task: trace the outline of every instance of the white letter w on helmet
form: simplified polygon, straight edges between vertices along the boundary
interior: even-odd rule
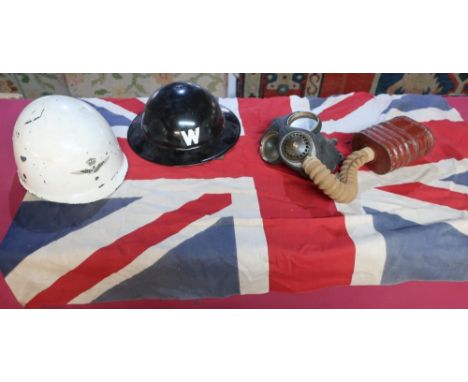
[[[194,144],[198,144],[199,140],[200,130],[200,128],[198,127],[194,129],[188,129],[187,131],[181,130],[181,133],[184,140],[187,146],[190,146]]]

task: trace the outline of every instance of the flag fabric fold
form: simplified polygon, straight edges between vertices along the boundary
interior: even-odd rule
[[[219,99],[220,103],[231,109],[241,121],[242,133],[238,143],[221,158],[197,166],[167,167],[144,161],[131,150],[126,140],[128,125],[144,108],[143,99],[84,99],[108,120],[129,162],[129,171],[123,185],[106,199],[80,207],[42,201],[14,186],[4,201],[12,213],[1,217],[7,229],[0,243],[0,271],[8,287],[19,302],[25,307],[42,307],[146,299],[191,299],[265,293],[270,291],[297,292],[338,285],[387,285],[413,280],[468,281],[468,123],[466,119],[468,102],[430,95],[373,95],[359,92],[326,98],[292,96],[261,99]],[[323,122],[322,132],[338,140],[338,150],[349,155],[352,134],[375,124],[403,114],[425,124],[435,133],[435,147],[429,154],[408,166],[384,175],[377,175],[363,167],[359,174],[360,196],[348,205],[336,203],[326,198],[309,182],[283,166],[265,165],[258,153],[259,140],[272,119],[293,111],[310,111],[318,114]],[[4,108],[18,100],[0,103],[0,120]],[[5,173],[3,178],[13,182],[15,174]],[[3,140],[1,145],[11,145],[11,140]]]

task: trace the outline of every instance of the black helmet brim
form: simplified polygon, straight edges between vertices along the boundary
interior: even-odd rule
[[[240,124],[239,120],[233,112],[227,108],[220,105],[224,120],[225,125],[223,129],[222,135],[216,145],[209,147],[202,147],[190,150],[177,150],[156,146],[147,140],[141,127],[142,123],[143,113],[139,114],[132,122],[129,127],[127,135],[128,142],[133,151],[143,158],[154,163],[171,166],[193,165],[203,163],[216,158],[227,152],[237,141],[240,135]]]

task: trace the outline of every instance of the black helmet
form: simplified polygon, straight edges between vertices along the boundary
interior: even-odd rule
[[[128,141],[132,149],[140,156],[150,161],[166,165],[188,165],[200,163],[216,158],[230,149],[236,142],[240,134],[240,123],[237,117],[228,109],[220,106],[215,98],[205,89],[197,85],[186,82],[178,82],[169,84],[153,94],[147,101],[144,112],[136,117],[131,124],[128,131]]]

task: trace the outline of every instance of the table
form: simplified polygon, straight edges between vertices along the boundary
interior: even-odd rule
[[[70,227],[56,227],[53,235],[40,234],[42,246],[27,250],[11,244],[37,240],[37,227],[18,227],[18,223],[33,210],[16,178],[10,136],[16,118],[28,100],[0,100],[3,169],[0,192],[0,269],[4,277],[0,281],[2,305],[14,306],[17,298],[26,307],[84,306],[84,307],[467,307],[464,267],[468,265],[466,173],[468,101],[466,97],[444,98],[438,96],[373,96],[363,92],[325,98],[221,99],[220,101],[241,117],[243,135],[233,149],[224,158],[199,166],[177,169],[150,164],[135,155],[126,142],[126,129],[134,116],[143,110],[145,99],[86,99],[108,120],[130,164],[126,182],[106,203],[110,213],[70,231]],[[258,156],[258,140],[272,118],[300,109],[318,113],[324,122],[323,131],[338,139],[341,152],[349,153],[350,134],[395,115],[406,115],[426,123],[433,130],[438,144],[428,156],[411,165],[406,179],[395,181],[395,174],[377,188],[372,182],[354,205],[357,210],[329,201],[310,184],[282,166],[268,166]],[[119,237],[115,233],[122,219],[134,228],[123,235],[133,241],[132,232],[164,212],[174,211],[189,200],[183,195],[190,191],[191,198],[213,193],[229,197],[230,205],[187,227],[189,229],[152,246],[142,254],[123,254],[128,257],[117,270],[109,269],[103,279],[95,280],[77,275],[69,277],[76,266],[62,250],[91,225],[106,229],[77,250],[85,258]],[[53,287],[58,278],[70,278],[66,293]],[[34,303],[34,296],[45,290],[49,291],[45,300]],[[435,178],[427,175],[431,167],[442,169]],[[49,275],[47,261],[57,266],[58,272]],[[46,272],[46,283],[37,283],[38,276]],[[364,180],[374,179],[369,171],[363,171]],[[73,281],[77,276],[84,282],[78,288]],[[13,252],[22,259],[11,262]],[[370,247],[366,238],[371,236],[373,243]],[[358,232],[365,225],[366,235]],[[139,221],[145,204],[143,222]],[[104,257],[101,266],[108,267]],[[449,244],[442,246],[441,237]]]

